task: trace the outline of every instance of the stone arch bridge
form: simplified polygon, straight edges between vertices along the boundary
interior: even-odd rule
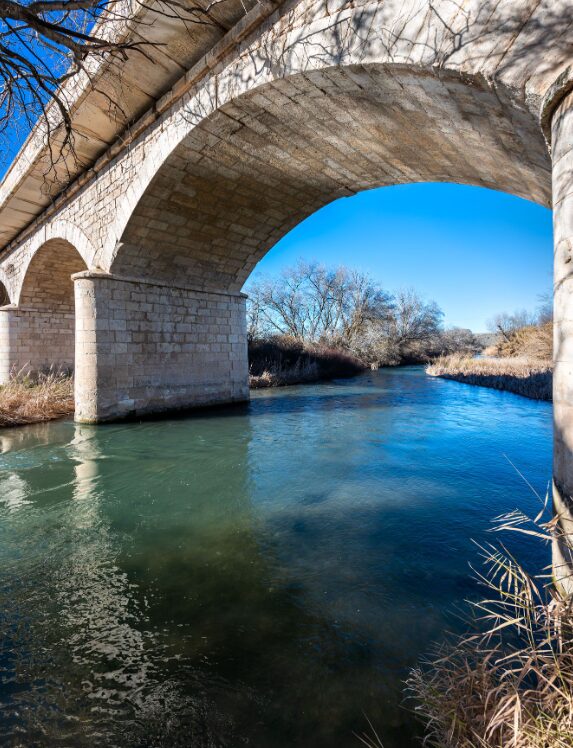
[[[120,33],[157,42],[145,56],[134,53],[119,67],[101,62],[89,80],[78,77],[66,89],[73,112],[76,147],[53,162],[41,126],[30,135],[0,186],[0,377],[5,380],[14,366],[76,365],[76,419],[95,422],[175,408],[248,399],[244,282],[259,260],[289,229],[331,200],[378,186],[424,181],[451,181],[503,190],[553,208],[555,225],[555,479],[563,494],[573,495],[573,75],[573,0],[260,0],[222,0],[209,6],[212,23],[194,26],[134,4],[131,21]],[[52,152],[62,134],[53,129]]]

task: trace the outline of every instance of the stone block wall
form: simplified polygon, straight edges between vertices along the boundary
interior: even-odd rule
[[[51,311],[40,309],[25,309],[9,306],[0,309],[0,383],[8,381],[11,373],[26,370],[37,372],[53,367],[58,370],[74,370],[74,320],[75,316],[73,307],[63,307]]]
[[[200,291],[88,271],[75,276],[76,315],[76,421],[96,422],[162,411],[249,400],[245,304],[245,295]]]

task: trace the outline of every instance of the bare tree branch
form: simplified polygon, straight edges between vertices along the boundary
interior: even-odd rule
[[[127,16],[122,0],[34,0],[28,3],[17,0],[0,0],[0,134],[20,128],[28,132],[40,119],[48,142],[50,169],[59,162],[65,166],[63,156],[76,158],[72,110],[73,98],[63,84],[81,72],[94,87],[93,72],[98,67],[97,59],[110,64],[124,61],[131,52],[150,58],[151,49],[160,45],[145,38],[141,28],[152,22],[147,19],[139,24],[140,32],[136,38],[124,32],[132,18]],[[228,30],[212,13],[221,0],[202,4],[180,0],[138,0],[136,9],[172,19],[179,19],[187,30],[194,24],[211,26],[222,32]],[[119,113],[123,112],[120,102],[110,100],[110,105]],[[56,142],[51,142],[58,131]],[[108,98],[110,94],[100,91]]]

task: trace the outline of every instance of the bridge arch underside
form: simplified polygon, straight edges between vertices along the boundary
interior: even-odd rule
[[[462,79],[458,73],[418,71],[375,65],[326,69],[275,81],[237,99],[194,128],[169,155],[146,190],[130,218],[110,264],[112,273],[188,284],[200,288],[238,292],[257,263],[276,242],[302,220],[330,201],[367,189],[404,183],[445,181],[477,185],[506,191],[548,206],[551,201],[551,161],[538,121],[525,106],[512,100],[508,92],[494,90],[478,79]]]
[[[74,288],[71,276],[75,273],[86,270],[86,265],[80,254],[68,241],[61,239],[51,239],[43,244],[34,254],[26,270],[17,305],[11,314],[12,324],[15,329],[15,346],[12,350],[12,367],[19,369],[25,368],[35,372],[54,367],[60,370],[72,370],[74,366],[75,348],[75,313]]]
[[[276,242],[303,219],[336,198],[379,186],[413,182],[446,181],[480,185],[513,193],[549,206],[551,198],[551,163],[540,126],[529,110],[503,90],[493,90],[479,79],[462,79],[458,73],[438,73],[379,65],[341,67],[297,75],[262,86],[230,102],[194,127],[190,122],[186,136],[170,152],[144,190],[111,254],[95,260],[104,272],[92,272],[76,282],[78,318],[76,384],[76,418],[81,421],[97,421],[161,410],[248,399],[248,380],[245,299],[239,291],[257,263]],[[94,340],[88,320],[98,319]]]

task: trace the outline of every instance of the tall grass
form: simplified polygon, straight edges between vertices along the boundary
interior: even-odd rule
[[[484,570],[475,573],[486,589],[485,599],[472,604],[473,620],[471,633],[439,648],[428,661],[411,672],[407,688],[426,727],[425,745],[441,748],[570,748],[573,744],[573,612],[571,599],[561,596],[551,582],[551,574],[532,574],[502,545],[498,547],[491,545],[482,548]],[[548,544],[557,542],[557,520],[545,519],[542,512],[533,521],[517,510],[499,519],[497,529],[522,532]]]
[[[55,419],[72,414],[74,410],[73,380],[69,373],[53,370],[31,376],[23,370],[14,374],[8,383],[0,387],[0,427],[23,425]]]

